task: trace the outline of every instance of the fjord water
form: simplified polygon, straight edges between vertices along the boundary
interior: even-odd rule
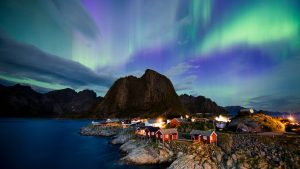
[[[119,146],[109,144],[110,138],[82,136],[78,133],[80,128],[90,123],[90,121],[84,120],[65,120],[43,119],[0,119],[0,168],[3,169],[80,169],[123,169],[127,168],[140,169],[166,168],[162,166],[135,166],[120,164],[119,160],[121,156],[119,152]]]

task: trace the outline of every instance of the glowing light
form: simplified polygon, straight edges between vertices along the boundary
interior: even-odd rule
[[[293,116],[290,115],[288,118],[288,120],[292,121],[293,122],[295,120]]]
[[[163,121],[163,119],[162,118],[158,118],[157,122],[158,120],[158,123],[162,123]]]
[[[190,118],[189,117],[189,115],[185,115],[186,119]]]
[[[272,42],[282,40],[290,40],[294,39],[299,36],[299,29],[300,23],[297,14],[294,14],[290,7],[286,4],[275,4],[269,5],[270,4],[255,6],[246,10],[242,13],[238,15],[233,19],[228,22],[224,22],[219,26],[211,33],[207,35],[201,45],[200,49],[200,53],[205,53],[210,52],[215,49],[223,50],[237,44],[257,45],[262,44],[268,42]]]
[[[26,2],[26,5],[13,5],[5,1],[0,1],[0,22],[1,28],[0,39],[2,43],[2,29],[12,40],[31,45],[47,53],[77,62],[98,73],[114,78],[118,78],[127,75],[140,76],[145,69],[150,68],[168,76],[175,87],[178,94],[203,95],[210,98],[222,106],[236,104],[246,107],[252,106],[257,109],[277,111],[299,111],[299,101],[287,101],[289,105],[283,104],[270,97],[258,98],[258,96],[269,95],[275,91],[278,97],[293,99],[293,95],[298,96],[300,83],[298,71],[300,47],[300,0],[285,0],[253,1],[253,2],[230,0],[226,1],[204,0],[189,0],[141,1],[137,0],[125,1],[102,1],[80,0],[81,1],[63,2],[42,1],[38,3],[34,1]],[[108,89],[97,82],[82,87],[81,77],[77,76],[66,83],[62,83],[59,78],[44,82],[42,81],[52,69],[38,72],[33,66],[32,73],[22,73],[22,69],[30,69],[30,65],[41,64],[37,60],[29,60],[24,57],[27,65],[22,65],[18,61],[4,60],[0,61],[0,79],[5,81],[29,84],[43,88],[58,89],[69,87],[87,88],[98,91],[103,96]],[[0,45],[0,59],[5,55],[7,50],[13,50],[15,55],[19,53],[14,46],[10,47],[9,43]],[[171,75],[165,74],[170,68],[184,62],[187,66],[177,68],[177,75]],[[8,71],[3,65],[14,68],[14,72]],[[24,77],[16,76],[18,70]],[[34,74],[42,74],[43,78],[39,77]],[[181,118],[186,118],[183,113]],[[32,79],[24,79],[28,76]]]
[[[215,120],[221,122],[230,122],[230,119],[227,117],[220,115],[218,116],[220,117],[216,117]]]

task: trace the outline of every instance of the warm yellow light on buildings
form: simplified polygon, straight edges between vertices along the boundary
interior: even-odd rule
[[[288,120],[293,121],[294,121],[294,117],[290,115],[288,118]]]
[[[230,119],[227,117],[220,115],[218,115],[220,116],[215,118],[216,121],[225,122],[230,122]]]

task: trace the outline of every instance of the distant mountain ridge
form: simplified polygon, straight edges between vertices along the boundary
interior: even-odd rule
[[[239,106],[226,106],[224,107],[223,107],[228,113],[230,116],[234,116],[238,114],[238,113],[241,109],[245,109],[245,107]]]
[[[155,117],[159,116],[178,117],[187,114],[203,113],[206,115],[217,115],[227,113],[224,109],[211,100],[202,96],[197,97],[185,95],[178,96],[176,93],[171,81],[165,76],[153,70],[147,69],[142,77],[138,78],[133,76],[129,76],[118,79],[111,87],[104,97],[97,97],[95,92],[91,90],[85,90],[77,92],[70,88],[51,91],[44,94],[34,91],[30,86],[23,86],[18,84],[13,86],[6,86],[0,85],[0,116],[19,117],[91,117],[95,118],[118,117],[131,117],[142,116]]]
[[[90,90],[84,90],[78,93],[72,89],[65,89],[53,91],[44,94],[36,92],[32,88],[28,86],[23,86],[18,84],[16,85],[7,87],[2,85],[0,87],[0,109],[1,111],[0,116],[17,117],[63,117],[68,116],[81,115],[89,111],[90,107],[103,98],[100,97],[96,97],[96,93]]]
[[[185,108],[186,108],[190,111],[189,112],[193,114],[200,113],[204,116],[218,115],[221,114],[227,114],[226,110],[222,107],[217,105],[215,102],[210,99],[203,96],[199,96],[195,97],[190,95],[184,94],[182,95],[180,95],[180,99]]]

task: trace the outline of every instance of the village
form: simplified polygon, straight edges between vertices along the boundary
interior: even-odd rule
[[[137,117],[130,120],[108,119],[104,122],[100,123],[96,122],[92,122],[92,125],[97,126],[107,127],[118,126],[129,131],[131,130],[134,135],[141,139],[146,139],[154,141],[167,142],[179,140],[180,141],[187,141],[202,142],[208,144],[217,144],[217,136],[216,129],[221,130],[225,127],[226,123],[229,122],[229,118],[227,118],[221,115],[214,120],[212,120],[205,118],[189,117],[189,115],[185,115],[178,118],[168,119],[164,119],[160,117],[156,119],[149,119],[141,118]],[[195,124],[200,124],[199,130],[193,129],[188,133],[184,130],[183,126],[192,126]],[[204,130],[200,130],[201,127]]]
[[[218,132],[229,132],[230,127],[229,123],[233,117],[228,117],[225,115],[220,115],[216,117],[208,118],[196,116],[185,115],[177,118],[168,119],[161,117],[154,119],[150,119],[137,117],[130,119],[125,119],[109,118],[102,122],[92,122],[92,126],[113,127],[118,127],[126,129],[136,136],[143,139],[153,140],[157,140],[163,142],[167,141],[167,142],[179,140],[180,141],[187,141],[200,142],[208,144],[217,144]],[[241,134],[250,133],[254,134],[271,135],[280,135],[287,134],[284,130],[285,126],[291,126],[289,125],[299,126],[300,124],[296,121],[290,116],[286,119],[282,119],[283,124],[278,126],[284,129],[276,131],[271,131],[267,132],[265,131],[252,129],[248,126],[246,124],[240,123],[235,126],[234,131]],[[237,116],[244,116],[256,114],[253,109],[249,108],[250,109],[241,109]],[[265,126],[260,126],[261,129]]]
[[[81,129],[81,135],[108,136],[112,136],[111,144],[119,144],[122,151],[127,155],[120,160],[126,163],[142,165],[149,164],[157,164],[173,162],[169,168],[180,168],[188,167],[184,165],[200,166],[200,168],[267,168],[271,166],[279,168],[292,168],[299,165],[300,142],[299,135],[293,132],[286,132],[284,127],[290,125],[299,126],[299,123],[290,119],[279,119],[255,112],[251,109],[243,109],[234,117],[228,117],[224,115],[209,118],[186,115],[176,118],[168,119],[161,117],[154,119],[149,119],[137,117],[130,119],[121,119],[111,118],[101,122],[94,122],[90,125]],[[257,121],[254,123],[249,121],[251,118]]]

